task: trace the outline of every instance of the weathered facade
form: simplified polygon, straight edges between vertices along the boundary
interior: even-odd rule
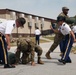
[[[22,12],[14,10],[8,9],[0,9],[0,18],[10,20],[8,19],[12,19],[15,20],[16,18],[23,17],[26,19],[26,24],[25,24],[23,29],[21,29],[19,28],[18,30],[16,29],[13,30],[12,34],[15,38],[17,35],[17,31],[19,34],[20,35],[24,36],[29,35],[33,36],[34,35],[35,27],[40,27],[38,28],[42,31],[49,30],[50,28],[51,23],[54,22],[52,23],[57,22],[53,19],[52,19],[40,16],[35,15]]]

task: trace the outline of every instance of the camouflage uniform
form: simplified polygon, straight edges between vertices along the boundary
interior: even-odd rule
[[[38,61],[36,61],[40,64],[44,64],[41,60],[42,51],[43,51],[41,47],[39,45],[35,45],[35,52],[36,52],[38,57]]]
[[[19,38],[18,40],[18,44],[16,54],[15,52],[16,58],[16,63],[19,63],[20,59],[20,55],[22,51],[23,54],[26,50],[27,52],[28,47],[28,43],[26,41]]]
[[[64,37],[61,33],[54,33],[56,34],[54,38],[54,42],[48,51],[45,56],[46,56],[47,59],[51,59],[50,54],[50,52],[53,52],[58,45],[59,45],[61,41]],[[66,15],[62,12],[57,16],[62,16],[68,18],[68,15]],[[57,26],[57,28],[58,28],[58,27]]]
[[[35,52],[37,52],[38,60],[37,62],[40,64],[43,64],[42,60],[41,62],[41,57],[40,57],[42,53],[42,48],[39,46],[35,45],[35,43],[30,40],[26,39],[27,40],[20,40],[19,38],[19,42],[16,53],[16,63],[19,63],[20,57],[20,56],[21,51],[23,53],[21,58],[21,62],[22,64],[26,64],[30,62],[31,60],[31,63],[35,61],[34,60]]]

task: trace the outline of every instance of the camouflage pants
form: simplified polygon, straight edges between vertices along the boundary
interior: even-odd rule
[[[34,49],[36,50],[31,50],[31,52],[23,52],[21,59],[22,60],[22,64],[26,64],[30,62],[31,60],[33,63],[34,59],[35,53],[36,52],[38,57],[40,57],[42,54],[42,49],[36,48]],[[16,63],[19,63],[20,59],[20,57],[21,51],[19,50],[17,50],[16,55]]]
[[[22,64],[26,64],[30,62],[30,61],[33,62],[34,62],[34,60],[35,52],[36,52],[38,57],[40,57],[42,55],[42,51],[40,50],[39,50],[35,49],[37,50],[30,52],[32,53],[23,53],[22,60]]]
[[[42,51],[42,48],[39,46],[35,46],[35,52],[36,52],[38,57],[41,57],[43,49]]]
[[[54,42],[51,47],[50,46],[49,52],[53,52],[55,49],[59,44],[64,37],[62,34],[56,34],[54,38]]]
[[[34,51],[34,50],[31,52],[29,52],[23,53],[21,60],[22,58],[22,64],[26,64],[30,62],[31,60],[33,63],[34,59],[34,54],[35,56]]]

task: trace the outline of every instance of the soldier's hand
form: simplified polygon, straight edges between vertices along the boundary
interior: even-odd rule
[[[7,49],[10,50],[10,46],[8,44]]]
[[[76,39],[74,41],[76,44]]]
[[[50,26],[50,29],[53,30],[53,28],[54,27]]]
[[[50,24],[50,29],[52,29],[52,26]]]
[[[31,62],[31,65],[34,66],[36,65],[35,62]]]

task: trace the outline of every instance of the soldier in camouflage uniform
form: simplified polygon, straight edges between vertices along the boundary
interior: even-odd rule
[[[20,59],[20,53],[22,52],[21,62],[22,64],[26,64],[30,62],[31,62],[31,65],[35,65],[34,59],[35,53],[36,51],[38,58],[37,63],[40,64],[44,64],[42,60],[41,61],[42,49],[40,46],[36,45],[35,44],[34,42],[29,39],[24,39],[26,40],[20,39],[19,39],[18,43],[19,41],[16,53],[16,63],[19,63]]]
[[[54,42],[48,51],[45,55],[47,59],[51,59],[50,54],[50,53],[54,51],[56,47],[60,44],[61,40],[65,37],[60,33],[57,33],[53,28],[53,30],[55,33],[56,34],[54,38]],[[68,14],[69,9],[66,7],[62,7],[62,12],[57,16],[62,16],[68,18],[69,18],[67,14]],[[59,30],[59,27],[58,28]],[[61,46],[60,45],[60,47],[61,47]]]

